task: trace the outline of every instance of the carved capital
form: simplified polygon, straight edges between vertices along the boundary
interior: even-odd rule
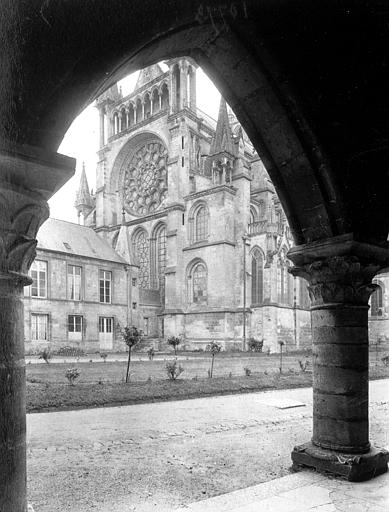
[[[14,279],[26,285],[31,282],[27,274],[30,266],[36,254],[35,250],[37,242],[35,238],[39,228],[49,215],[49,209],[47,203],[40,194],[26,190],[9,182],[0,182],[0,278],[5,279]]]
[[[347,304],[367,306],[370,295],[376,289],[376,285],[372,283],[372,279],[383,266],[379,264],[353,255],[344,255],[340,256],[331,256],[316,261],[291,268],[290,271],[294,276],[301,277],[307,280],[309,284],[308,289],[311,300],[312,306],[318,306],[328,304]]]

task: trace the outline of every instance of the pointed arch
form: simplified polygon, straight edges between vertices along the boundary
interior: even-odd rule
[[[384,286],[382,281],[374,280],[374,284],[378,286],[371,296],[370,301],[370,316],[381,317],[384,315]]]
[[[189,216],[189,226],[190,234],[189,232],[190,243],[195,243],[207,240],[209,235],[209,211],[207,203],[204,201],[199,201],[194,204],[191,209]]]
[[[135,111],[134,104],[131,102],[130,101],[128,108],[128,127],[130,127],[134,125],[135,123]]]
[[[205,263],[202,259],[197,258],[188,265],[187,270],[187,291],[188,303],[196,305],[207,304],[208,300],[208,272],[207,267]]]
[[[165,285],[165,274],[167,258],[166,229],[166,223],[160,222],[153,229],[151,240],[151,265],[152,275],[151,284],[152,288],[157,289],[161,292],[161,298],[164,297]]]
[[[251,300],[252,304],[263,304],[263,273],[265,258],[263,253],[258,246],[252,249],[251,254],[251,274],[252,278],[251,285]]]
[[[161,91],[161,109],[164,110],[165,110],[169,108],[169,91],[168,86],[165,82],[162,84]]]
[[[143,102],[144,106],[144,119],[146,119],[150,117],[151,115],[151,105],[150,94],[147,92],[144,96]]]
[[[136,102],[136,123],[137,123],[143,120],[143,107],[142,102],[140,98],[138,98]]]
[[[152,113],[155,114],[160,111],[160,95],[158,89],[159,88],[154,88],[151,95]]]

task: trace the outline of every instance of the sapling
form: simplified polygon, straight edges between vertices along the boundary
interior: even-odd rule
[[[211,342],[211,343],[206,346],[208,347],[206,347],[209,352],[211,352],[212,357],[211,362],[211,367],[208,373],[210,379],[211,378],[213,377],[213,371],[214,361],[215,355],[221,351],[221,345],[220,345],[214,341]]]
[[[128,383],[129,377],[131,358],[131,354],[132,348],[139,344],[142,339],[143,334],[141,330],[134,326],[129,327],[127,325],[121,332],[123,340],[128,347],[128,360],[127,367],[126,378],[125,382]]]

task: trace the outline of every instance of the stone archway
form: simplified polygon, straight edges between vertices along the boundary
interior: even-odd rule
[[[389,31],[386,14],[378,0],[351,6],[336,2],[303,0],[299,3],[249,0],[234,3],[226,10],[216,2],[174,0],[162,5],[151,0],[129,3],[124,0],[42,3],[10,1],[1,21],[4,47],[0,91],[1,188],[14,196],[12,220],[23,206],[38,202],[44,212],[46,200],[71,173],[74,162],[55,153],[69,125],[86,104],[128,72],[166,58],[189,55],[207,71],[230,104],[265,163],[283,205],[298,247],[290,254],[297,267],[295,272],[309,281],[315,310],[314,330],[317,384],[336,374],[341,387],[347,385],[352,394],[342,393],[342,399],[324,402],[319,385],[315,392],[314,450],[302,459],[296,456],[294,461],[318,466],[323,451],[332,446],[336,453],[367,452],[364,478],[384,469],[385,454],[368,452],[366,390],[367,386],[367,304],[375,273],[389,264],[387,237],[389,225],[388,139]],[[1,359],[6,362],[0,372],[1,401],[5,404],[0,421],[0,475],[0,508],[20,512],[25,509],[25,448],[23,362],[21,351],[13,351],[22,338],[20,309],[17,303],[37,228],[44,218],[42,212],[34,223],[0,221],[2,247],[0,293],[4,306],[2,319]],[[349,341],[357,338],[359,359],[352,359]],[[360,436],[355,433],[355,416],[363,427]],[[357,409],[347,409],[352,401],[359,403]],[[350,469],[358,471],[359,465],[349,463]],[[17,330],[10,327],[10,318],[14,319]],[[364,387],[359,386],[362,371]],[[345,418],[344,410],[353,412]]]

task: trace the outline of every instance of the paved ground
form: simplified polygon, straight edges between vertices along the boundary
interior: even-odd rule
[[[289,474],[291,447],[309,439],[311,435],[311,389],[286,390],[124,407],[28,415],[28,471],[29,498],[36,512],[50,512],[57,510],[75,512],[141,512],[174,510],[200,500],[256,485]],[[387,421],[389,409],[389,380],[371,382],[371,439],[380,446],[389,446],[389,427]],[[328,512],[333,509],[320,508],[320,512]],[[278,408],[289,405],[298,406],[291,408]],[[350,508],[354,512],[364,509]]]

